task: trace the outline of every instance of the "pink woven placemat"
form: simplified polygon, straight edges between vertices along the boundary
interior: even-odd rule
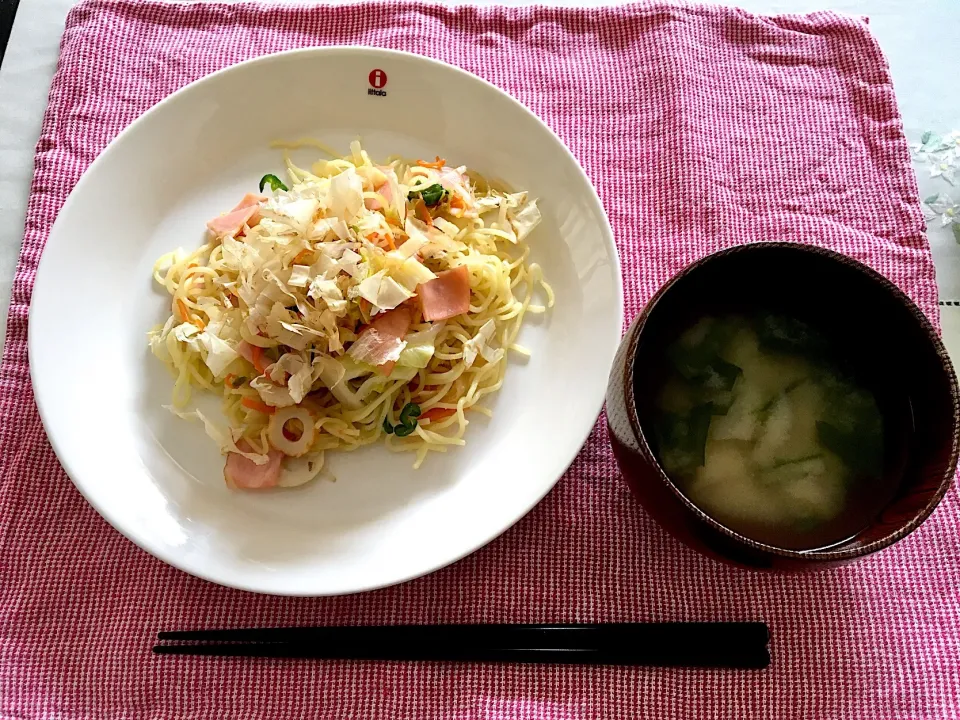
[[[119,131],[150,106],[191,80],[246,58],[293,47],[328,44],[366,44],[414,51],[453,63],[492,81],[528,105],[562,136],[596,183],[614,227],[623,262],[628,319],[671,274],[700,255],[731,244],[781,238],[818,243],[849,253],[887,274],[937,319],[934,273],[886,61],[862,21],[829,13],[767,18],[716,7],[647,5],[592,10],[457,8],[415,4],[363,4],[346,8],[85,1],[70,13],[41,135],[0,380],[0,717],[5,718],[627,718],[960,718],[960,512],[955,491],[921,529],[897,546],[853,566],[802,577],[732,569],[701,557],[666,536],[633,502],[618,477],[602,426],[596,429],[574,465],[539,507],[500,539],[452,567],[405,585],[359,596],[316,600],[257,596],[217,587],[165,566],[120,537],[83,501],[59,466],[46,440],[32,397],[27,366],[27,311],[37,262],[55,215],[83,170]],[[165,659],[150,655],[151,636],[159,629],[280,624],[501,621],[617,621],[648,620],[765,619],[773,630],[773,666],[765,672],[607,668]]]

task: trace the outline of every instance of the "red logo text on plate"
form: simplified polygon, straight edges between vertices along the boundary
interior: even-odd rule
[[[370,72],[368,78],[371,86],[376,89],[382,89],[387,83],[387,75],[382,69],[375,69]]]

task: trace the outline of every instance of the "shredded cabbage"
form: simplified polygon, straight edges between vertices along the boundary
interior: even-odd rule
[[[416,368],[426,368],[434,355],[436,340],[445,323],[440,321],[435,323],[427,330],[411,334],[406,337],[406,345],[398,357],[397,365]]]

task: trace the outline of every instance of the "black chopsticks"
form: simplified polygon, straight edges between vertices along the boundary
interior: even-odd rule
[[[163,655],[185,655],[364,660],[532,663],[603,665],[634,665],[674,667],[766,668],[770,663],[768,626],[758,622],[701,622],[697,623],[618,623],[585,625],[563,624],[537,625],[423,625],[300,627],[159,632],[158,641],[177,643],[155,645],[153,652]]]

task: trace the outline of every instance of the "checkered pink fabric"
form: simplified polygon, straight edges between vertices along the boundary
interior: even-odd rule
[[[726,567],[699,556],[665,535],[633,502],[617,474],[604,429],[599,425],[569,472],[536,510],[494,543],[451,567],[403,586],[351,597],[315,600],[257,596],[217,587],[174,570],[140,551],[101,520],[76,492],[48,446],[32,397],[27,364],[27,311],[37,262],[55,215],[83,170],[113,137],[154,103],[196,78],[247,58],[293,47],[329,44],[366,44],[415,51],[465,68],[500,86],[530,107],[560,134],[593,178],[611,218],[623,260],[628,319],[681,266],[722,246],[775,238],[821,243],[867,262],[894,280],[936,320],[934,272],[886,62],[864,23],[832,13],[770,18],[718,7],[649,5],[597,10],[462,8],[400,3],[329,7],[194,4],[85,0],[69,14],[38,150],[22,254],[14,288],[0,382],[0,710],[1,718],[448,718],[452,719],[733,718],[960,718],[960,512],[955,491],[920,530],[900,544],[854,566],[807,576],[765,574]],[[652,620],[765,619],[773,628],[773,666],[764,672],[606,668],[153,658],[150,639],[158,629],[283,624],[500,621],[617,621]]]

